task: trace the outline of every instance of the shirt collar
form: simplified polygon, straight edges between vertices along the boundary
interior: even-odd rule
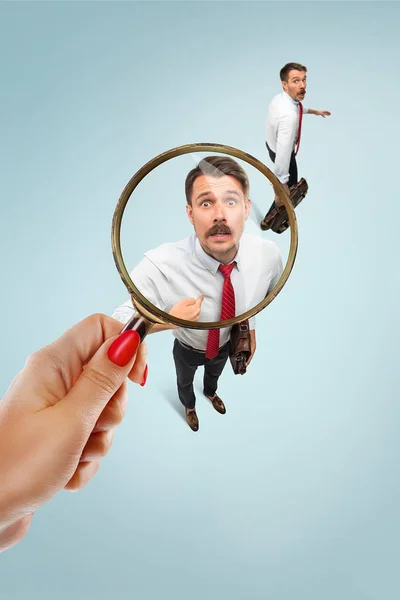
[[[221,263],[215,259],[205,252],[201,245],[197,236],[195,236],[195,246],[194,244],[195,253],[198,259],[203,266],[215,276]],[[232,262],[236,261],[236,267],[240,272],[240,265],[241,259],[240,246],[239,244],[239,249],[235,257]]]
[[[283,95],[287,97],[294,105],[298,106],[299,104],[299,102],[293,99],[287,92],[283,91]]]

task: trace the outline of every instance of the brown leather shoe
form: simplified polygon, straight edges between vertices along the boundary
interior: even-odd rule
[[[226,413],[226,409],[224,404],[220,397],[216,394],[212,397],[206,395],[207,399],[208,397],[212,403],[215,410],[221,414],[225,414]]]
[[[185,409],[186,419],[187,422],[191,429],[196,432],[199,428],[199,423],[197,415],[195,409]]]

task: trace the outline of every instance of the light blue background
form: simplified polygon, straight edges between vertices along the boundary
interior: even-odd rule
[[[224,370],[219,391],[227,406],[227,415],[218,415],[198,391],[199,433],[190,432],[177,402],[169,331],[149,338],[149,379],[144,389],[131,385],[129,411],[95,480],[77,495],[62,493],[37,512],[25,541],[0,556],[0,595],[3,600],[202,599],[265,600],[393,600],[398,598],[399,508],[398,297],[399,293],[398,244],[399,48],[400,7],[397,3],[345,2],[47,3],[0,4],[1,140],[1,192],[2,339],[0,389],[3,393],[29,353],[50,341],[91,312],[110,312],[127,296],[113,263],[110,247],[110,225],[115,204],[127,180],[147,159],[176,145],[209,141],[234,145],[267,162],[264,135],[267,104],[280,89],[279,69],[290,60],[308,65],[308,107],[332,110],[331,118],[305,117],[299,165],[311,188],[298,213],[300,244],[295,269],[284,291],[258,319],[256,356],[245,378]],[[155,204],[147,206],[151,227],[164,231]],[[145,244],[146,227],[131,232]],[[284,247],[288,236],[273,237]]]

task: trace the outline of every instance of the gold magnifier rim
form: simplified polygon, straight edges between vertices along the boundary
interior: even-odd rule
[[[131,297],[134,304],[139,313],[151,322],[171,324],[187,328],[203,330],[230,326],[250,318],[260,312],[274,300],[286,283],[293,268],[297,253],[298,245],[298,230],[295,212],[288,196],[283,186],[270,169],[260,161],[251,155],[237,148],[225,145],[213,143],[194,143],[176,147],[156,156],[140,168],[129,181],[122,192],[113,214],[111,237],[113,257],[120,276]],[[141,181],[153,170],[170,159],[193,152],[212,152],[226,154],[240,159],[258,169],[273,185],[284,205],[288,215],[290,230],[290,245],[289,252],[285,267],[279,280],[269,294],[255,306],[244,313],[229,320],[212,322],[197,322],[181,319],[163,311],[152,304],[140,292],[131,279],[122,256],[120,235],[122,219],[126,206],[133,192]]]

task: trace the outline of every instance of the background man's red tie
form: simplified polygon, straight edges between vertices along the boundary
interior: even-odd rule
[[[232,271],[236,263],[234,262],[228,265],[220,265],[219,268],[225,279],[224,280],[222,295],[221,321],[235,317],[235,296],[234,291],[230,277]],[[206,352],[206,358],[211,359],[218,355],[219,349],[220,329],[214,329],[209,331]]]
[[[300,144],[301,132],[302,125],[303,111],[303,106],[301,102],[299,102],[299,124],[298,128],[297,145],[295,153],[297,155],[299,148]]]

